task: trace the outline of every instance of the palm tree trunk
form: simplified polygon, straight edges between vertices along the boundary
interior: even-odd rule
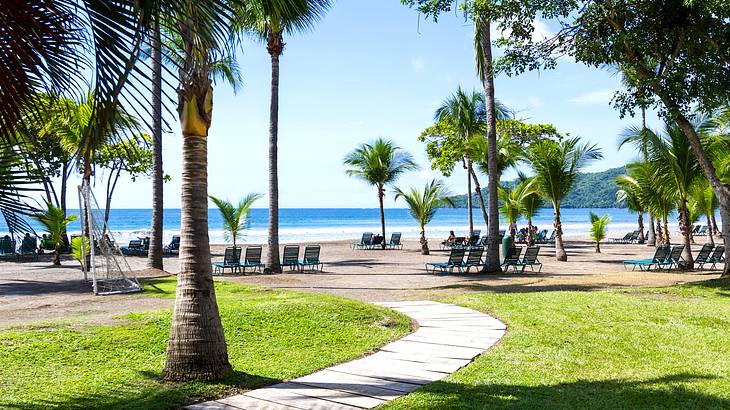
[[[68,168],[69,166],[68,162],[64,161],[62,167],[61,183],[60,202],[60,206],[63,212],[64,218],[67,214],[67,206],[66,202],[67,198],[67,192],[68,176],[69,172]],[[67,227],[64,226],[62,236],[63,245],[63,249],[69,249],[70,245],[67,232]]]
[[[663,243],[670,246],[671,242],[670,235],[668,227],[668,216],[666,213],[663,217],[663,233],[664,237],[663,239]]]
[[[655,221],[654,216],[650,214],[649,227],[648,232],[647,245],[650,246],[656,246],[656,236]]]
[[[381,246],[383,250],[386,249],[385,237],[386,233],[385,228],[384,202],[384,189],[381,185],[378,188],[378,194],[380,211],[381,229],[382,239]]]
[[[533,228],[532,219],[530,216],[528,219],[528,230],[526,240],[528,246],[533,246],[535,242],[534,241]]]
[[[714,238],[714,234],[712,228],[711,218],[708,214],[707,216],[707,221],[708,229],[710,230],[710,234],[708,235],[709,243],[714,246],[715,245]]]
[[[162,135],[162,105],[161,98],[162,92],[161,59],[160,23],[156,21],[153,28],[151,45],[152,51],[152,137],[153,141],[152,148],[152,200],[151,237],[147,263],[146,267],[163,270],[163,244],[162,240],[164,223],[163,180]]]
[[[680,214],[679,223],[680,231],[682,235],[684,247],[682,258],[683,257],[685,261],[685,268],[690,270],[693,269],[693,259],[691,249],[692,238],[691,237],[691,232],[692,226],[689,219],[689,212],[687,206],[687,199],[680,199],[679,210]]]
[[[489,240],[484,272],[501,272],[499,256],[499,226],[498,195],[497,190],[500,178],[497,161],[497,146],[496,123],[495,96],[492,57],[492,50],[490,30],[491,26],[489,16],[480,13],[475,24],[480,24],[480,36],[479,40],[483,53],[483,59],[481,63],[484,74],[483,79],[483,86],[485,94],[487,125],[488,163],[488,215],[489,223],[487,228]]]
[[[639,231],[638,242],[639,244],[643,244],[645,242],[644,229],[643,217],[643,213],[639,213],[638,216],[638,223]]]
[[[560,207],[559,203],[554,203],[554,217],[555,241],[555,247],[556,259],[559,261],[567,261],[567,254],[564,248],[563,240],[562,235],[562,228],[560,216]],[[598,243],[597,246],[598,249]]]
[[[167,349],[164,376],[167,380],[220,380],[232,370],[228,359],[226,342],[217,304],[211,266],[208,227],[207,164],[207,136],[211,121],[212,107],[212,88],[208,73],[203,69],[194,69],[192,62],[187,62],[181,72],[178,109],[183,137],[183,147],[181,193],[181,220],[180,271],[177,278],[176,297]],[[191,38],[188,28],[181,24],[182,39]],[[186,43],[186,50],[194,50],[194,45]]]
[[[468,221],[469,237],[473,234],[474,227],[473,220],[473,199],[472,190],[471,167],[471,162],[467,160],[467,199],[468,217]]]
[[[708,229],[711,230],[711,231],[713,235],[717,235],[720,233],[718,227],[715,216],[713,211],[710,215],[710,219],[708,222]]]
[[[595,252],[596,253],[601,253],[600,245],[600,241],[596,241]]]
[[[425,234],[425,227],[422,226],[421,229],[420,233],[420,237],[421,251],[422,255],[429,255],[430,253],[427,240]]]
[[[473,164],[471,164],[471,173],[474,184],[475,191],[480,207],[481,212],[484,220],[485,226],[486,228],[488,225],[489,218],[488,216],[483,195],[481,191],[481,187],[475,171],[474,172]]]
[[[281,33],[277,33],[270,31],[268,38],[268,50],[271,60],[271,88],[269,136],[269,190],[268,219],[268,251],[267,266],[269,271],[273,273],[280,273],[281,269],[279,259],[278,214],[278,121],[279,99],[279,57],[283,50],[283,41]]]

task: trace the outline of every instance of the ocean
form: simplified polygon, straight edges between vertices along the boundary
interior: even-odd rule
[[[340,208],[282,208],[279,213],[280,217],[279,225],[280,241],[286,243],[348,239],[359,239],[363,231],[380,232],[379,212],[378,208],[360,208],[356,209]],[[608,213],[612,219],[608,231],[630,231],[636,229],[636,216],[625,209],[608,208],[604,209],[561,209],[564,234],[587,234],[590,226],[589,211],[602,215]],[[114,237],[120,243],[149,234],[151,209],[112,209],[109,224]],[[452,228],[459,237],[468,232],[467,209],[441,208],[426,229],[427,237],[446,237]],[[418,238],[419,232],[417,224],[406,209],[385,209],[386,233],[397,231],[403,233],[404,238]],[[251,210],[248,226],[240,242],[247,243],[265,243],[267,236],[267,208]],[[164,209],[164,234],[166,242],[180,231],[180,209]],[[219,211],[213,208],[209,210],[210,240],[212,244],[225,243]],[[532,221],[540,229],[552,229],[553,210],[545,208]],[[476,208],[473,213],[475,229],[481,229],[484,235],[486,231],[480,209]],[[80,226],[78,220],[69,226],[69,233],[80,233]],[[37,222],[31,220],[31,225],[40,233],[44,232]],[[3,219],[0,225],[0,232],[8,232]],[[676,230],[676,216],[670,218]],[[521,220],[518,225],[525,226],[527,221]],[[501,220],[502,230],[508,225]],[[68,212],[79,214],[77,209]]]

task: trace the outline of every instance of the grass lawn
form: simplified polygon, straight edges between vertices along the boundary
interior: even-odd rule
[[[151,409],[174,408],[194,400],[232,394],[241,389],[249,389],[310,373],[327,366],[359,357],[374,348],[401,337],[410,331],[410,322],[407,317],[385,309],[337,297],[319,294],[284,291],[275,291],[217,281],[216,290],[234,374],[222,383],[213,385],[196,382],[173,384],[160,381],[171,318],[171,310],[128,314],[120,324],[105,326],[76,326],[60,323],[0,329],[0,408],[34,409],[39,408],[80,408]],[[152,296],[174,298],[174,279],[164,279],[146,283],[146,292]]]
[[[730,279],[660,289],[590,292],[480,293],[457,296],[447,301],[485,312],[499,318],[508,324],[508,332],[498,345],[463,370],[385,406],[389,409],[432,409],[531,408],[600,409],[629,408],[642,409],[665,408],[715,408],[730,409]]]

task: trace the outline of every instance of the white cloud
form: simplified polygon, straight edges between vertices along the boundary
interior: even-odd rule
[[[532,41],[542,41],[549,38],[554,36],[556,33],[550,29],[548,25],[546,20],[540,19],[535,19],[532,23],[533,28],[532,37]],[[509,28],[501,31],[495,25],[491,25],[491,36],[493,40],[495,40],[501,37],[508,37],[511,35],[511,31]]]
[[[616,91],[615,89],[605,89],[603,90],[598,90],[585,93],[569,99],[568,101],[575,104],[582,105],[600,105],[609,104]]]
[[[527,109],[531,110],[532,109],[537,109],[542,107],[543,106],[543,102],[542,101],[539,97],[535,96],[532,96],[528,98],[527,103]]]
[[[424,61],[420,58],[415,58],[411,59],[411,65],[414,72],[418,73],[422,73],[425,69],[425,65]]]

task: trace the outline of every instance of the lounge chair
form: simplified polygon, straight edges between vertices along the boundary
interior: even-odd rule
[[[432,272],[435,273],[437,269],[444,273],[451,272],[455,269],[461,270],[463,264],[465,253],[465,249],[461,248],[452,248],[450,252],[448,260],[445,262],[433,262],[425,264],[426,269],[427,273],[429,270],[429,266],[432,267]]]
[[[666,260],[659,266],[667,268],[667,271],[671,271],[673,267],[679,269],[685,261],[682,256],[682,253],[685,247],[684,245],[676,245],[671,248],[671,251]]]
[[[481,234],[481,230],[473,230],[472,234],[473,236],[477,236],[477,239]]]
[[[464,248],[466,242],[466,238],[464,237],[456,237],[452,246],[452,250],[454,248]]]
[[[390,241],[385,246],[389,249],[401,249],[404,247],[403,246],[401,242],[401,238],[402,234],[399,232],[395,232],[397,233],[392,233],[391,236]]]
[[[136,239],[138,240],[130,240],[128,246],[119,248],[124,255],[137,255],[141,252],[142,246],[142,240]]]
[[[477,247],[484,248],[488,247],[488,236],[484,235],[477,244]]]
[[[508,270],[510,266],[516,265],[520,262],[519,258],[522,251],[522,247],[512,247],[509,251],[501,265],[501,266],[505,267],[505,270]]]
[[[609,238],[608,241],[612,243],[628,243],[631,239],[634,233],[635,232],[629,232],[621,238]]]
[[[234,247],[227,247],[224,252],[224,260],[221,262],[217,262],[213,263],[214,270],[214,274],[217,273],[225,274],[225,269],[230,269],[233,273],[237,272],[240,268],[241,247],[236,246]]]
[[[311,272],[317,271],[321,272],[323,268],[323,264],[320,259],[321,245],[307,245],[305,248],[303,258],[302,260],[298,262],[298,267],[300,272],[304,272],[305,268],[309,267]]]
[[[472,266],[478,268],[485,265],[482,260],[482,256],[485,249],[478,247],[472,247],[469,251],[467,256],[461,267],[465,269],[467,274]]]
[[[372,242],[373,233],[371,232],[366,232],[362,234],[362,237],[360,242],[352,243],[351,246],[352,249],[363,249],[371,246]]]
[[[467,242],[465,246],[468,249],[475,248],[479,246],[479,240],[480,238],[478,234],[472,234]]]
[[[707,243],[702,246],[702,247],[697,255],[694,259],[694,263],[697,265],[698,269],[703,269],[704,265],[708,263],[711,263],[710,259],[712,252],[714,248],[714,245]]]
[[[0,239],[0,256],[11,255],[15,256],[15,244],[11,237],[10,236],[6,236]]]
[[[703,225],[696,233],[692,233],[696,236],[707,236],[708,234],[708,227],[707,225]]]
[[[623,263],[624,269],[626,270],[628,266],[632,266],[632,272],[638,267],[642,271],[651,271],[652,267],[656,266],[656,267],[661,269],[662,264],[666,261],[670,253],[670,247],[667,245],[661,245],[656,248],[655,253],[653,257],[649,259],[631,260],[624,260]]]
[[[697,224],[699,225],[693,225],[693,228],[691,232],[694,235],[696,235],[700,229],[701,227],[701,225]]]
[[[180,245],[180,240],[181,240],[180,236],[175,235],[174,237],[173,235],[171,242],[163,249],[163,253],[169,255],[173,254],[177,254],[179,253]]]
[[[499,235],[500,239],[504,238],[504,237],[506,234],[506,230],[499,230]]]
[[[240,265],[241,273],[245,274],[247,268],[251,268],[253,273],[258,269],[260,273],[266,266],[261,262],[262,250],[262,246],[248,246],[245,252],[244,261]]]
[[[725,246],[721,245],[718,245],[714,250],[709,258],[708,263],[712,263],[712,268],[710,269],[716,269],[716,264],[725,262],[725,255],[724,257],[725,250]]]
[[[516,273],[518,267],[521,268],[520,272],[523,273],[526,267],[530,267],[534,273],[534,267],[538,265],[538,273],[541,272],[542,267],[542,263],[538,259],[539,252],[540,248],[539,246],[532,246],[526,248],[523,258],[515,263],[511,263],[506,267],[507,271],[511,265],[513,269]]]
[[[18,260],[23,260],[27,258],[34,260],[38,260],[38,252],[37,237],[25,237],[21,243],[20,249],[18,250],[17,257]]]
[[[296,269],[298,266],[299,245],[285,245],[283,251],[282,258],[281,267],[288,267],[292,270]]]

